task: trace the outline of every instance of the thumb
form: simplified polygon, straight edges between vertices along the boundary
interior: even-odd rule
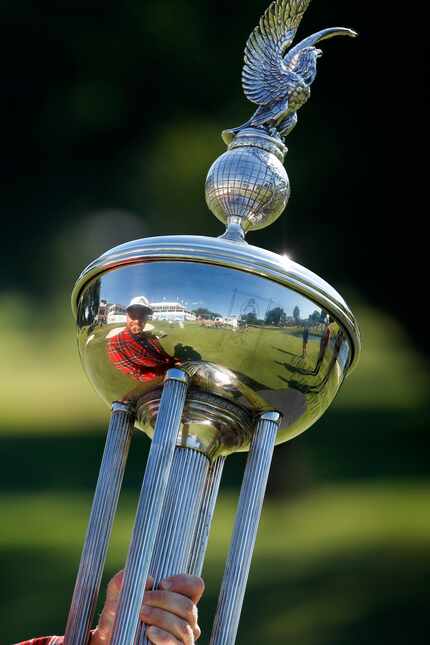
[[[124,575],[124,570],[121,570],[112,577],[107,586],[106,595],[106,601],[111,602],[117,600],[119,596],[120,592],[122,588]]]
[[[110,580],[107,586],[105,603],[96,629],[91,640],[91,645],[105,645],[110,639],[114,622],[121,590],[123,585],[125,571],[121,570]],[[144,586],[146,590],[152,589],[153,583],[153,578],[149,576]]]
[[[118,601],[119,596],[123,585],[124,579],[124,570],[118,571],[109,582],[107,586],[106,597],[106,601],[110,602],[114,601]],[[145,590],[150,590],[153,586],[153,577],[148,575],[145,585]]]

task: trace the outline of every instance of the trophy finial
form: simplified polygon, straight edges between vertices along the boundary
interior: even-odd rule
[[[287,149],[279,137],[272,137],[262,130],[254,128],[245,128],[230,143],[227,151],[216,160],[208,172],[205,189],[207,204],[216,217],[226,224],[227,229],[222,238],[243,243],[247,231],[266,227],[278,218],[285,209],[290,193],[289,179],[283,163]]]
[[[297,112],[310,98],[311,86],[317,76],[317,61],[323,52],[314,45],[324,40],[340,35],[353,37],[357,35],[355,31],[341,27],[326,28],[313,34],[291,48],[299,25],[311,0],[274,0],[265,12],[246,43],[242,79],[243,90],[247,98],[258,106],[251,118],[240,126],[222,131],[222,137],[229,150],[218,159],[209,171],[206,186],[206,199],[209,207],[216,216],[227,224],[227,232],[221,237],[242,242],[247,230],[262,228],[270,224],[281,215],[287,203],[290,191],[287,173],[276,168],[275,157],[282,163],[287,148],[279,148],[298,122]],[[226,155],[246,146],[248,150],[227,160]],[[267,144],[261,145],[264,138],[271,141],[272,149],[268,150]],[[265,159],[256,150],[266,150]],[[276,146],[281,151],[282,159],[275,151]],[[271,166],[265,171],[262,167],[265,163]]]

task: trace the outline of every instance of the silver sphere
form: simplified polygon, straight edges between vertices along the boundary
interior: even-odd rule
[[[225,153],[218,158],[209,169],[205,189],[207,205],[217,218],[230,227],[239,226],[243,235],[249,230],[261,229],[271,224],[281,215],[287,204],[290,194],[290,184],[283,162],[287,149],[285,145],[278,139],[270,136],[261,130],[250,128],[239,132]]]

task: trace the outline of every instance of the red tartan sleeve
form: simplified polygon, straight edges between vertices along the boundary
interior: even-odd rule
[[[107,349],[109,359],[114,366],[122,372],[138,379],[141,375],[141,367],[137,365],[127,356],[123,350],[122,344],[118,335],[109,339]]]
[[[141,382],[149,381],[164,375],[168,368],[175,364],[174,358],[170,356],[153,340],[152,343],[155,354],[151,355],[144,351],[141,346],[132,339],[126,332],[123,332],[109,339],[107,346],[107,351],[110,362],[123,373],[128,375]]]
[[[23,641],[14,645],[63,645],[64,641],[64,636],[49,636],[45,637],[39,637]],[[90,638],[94,631],[93,629],[90,633]]]
[[[64,640],[64,636],[50,636],[46,637],[40,637],[27,640],[15,645],[63,645]]]

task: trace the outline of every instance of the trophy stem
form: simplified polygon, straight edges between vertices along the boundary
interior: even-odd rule
[[[210,465],[202,497],[202,501],[198,516],[197,525],[190,556],[190,560],[188,566],[188,574],[201,576],[209,537],[210,529],[217,499],[225,461],[225,457],[221,456]]]
[[[177,447],[174,456],[166,495],[164,503],[155,546],[150,568],[150,573],[154,579],[154,588],[157,588],[160,581],[167,577],[185,572],[190,556],[190,550],[196,530],[199,511],[201,506],[202,496],[209,469],[209,460],[205,455],[192,449]],[[141,645],[147,645],[149,641],[146,636],[146,625],[139,625],[137,642]]]
[[[87,645],[98,596],[107,551],[121,487],[135,420],[134,413],[127,404],[116,402],[112,405],[112,411],[104,450],[87,530],[64,637],[64,645]]]
[[[188,386],[188,377],[181,369],[171,369],[167,372],[153,437],[144,476],[130,545],[124,575],[124,581],[112,634],[111,645],[133,645],[139,621],[139,617],[144,594],[145,584],[148,574],[166,492]]]
[[[246,586],[262,508],[280,417],[278,412],[266,412],[260,416],[252,442],[248,457],[241,489],[232,540],[227,560],[211,637],[210,645],[231,645],[235,643]]]

